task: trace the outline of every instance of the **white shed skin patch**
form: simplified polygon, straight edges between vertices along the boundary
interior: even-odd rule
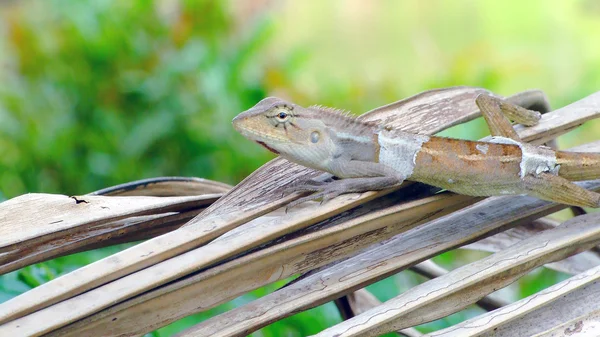
[[[560,167],[557,163],[556,158],[556,152],[548,148],[535,146],[527,143],[521,143],[509,138],[501,137],[491,137],[488,141],[493,143],[518,145],[521,149],[522,153],[522,157],[520,165],[520,177],[523,178],[527,175],[532,175],[537,176],[543,173],[549,173],[554,175],[558,175]]]
[[[393,168],[398,174],[398,175],[407,179],[412,175],[416,164],[416,158],[424,143],[430,140],[430,137],[422,135],[406,133],[402,133],[396,130],[394,131],[382,130],[379,134],[378,140],[380,148],[379,162]]]
[[[476,147],[476,149],[480,151],[481,153],[486,154],[487,154],[489,147],[487,144],[477,144]]]

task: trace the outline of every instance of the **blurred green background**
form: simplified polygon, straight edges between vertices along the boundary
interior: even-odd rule
[[[235,184],[273,156],[235,133],[230,125],[231,118],[267,95],[286,97],[302,105],[323,104],[359,113],[428,89],[457,85],[481,86],[506,96],[532,87],[544,90],[556,108],[600,90],[600,2],[592,0],[568,1],[390,1],[311,1],[105,0],[26,0],[0,2],[0,201],[30,192],[81,194],[128,181],[157,176],[197,176]],[[0,278],[0,302],[50,279],[117,251],[123,247],[115,247],[69,256],[23,269]],[[254,336],[303,336],[320,331],[340,320],[334,305],[329,304],[281,321],[257,332]],[[152,333],[156,336],[167,336],[216,313],[252,300],[277,288],[281,283],[256,291],[209,312],[190,317]],[[504,295],[513,299],[530,294],[566,276],[539,268]],[[423,280],[407,271],[368,287],[383,301]],[[592,122],[560,138],[560,146],[567,147],[598,139],[600,123]],[[480,120],[453,129],[450,135],[474,140],[488,134],[485,124]],[[449,325],[479,312],[473,308],[423,326],[424,332]],[[445,266],[456,266],[474,258],[472,253],[450,252],[435,259]]]

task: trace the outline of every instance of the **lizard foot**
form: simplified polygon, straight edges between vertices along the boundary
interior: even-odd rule
[[[320,198],[322,199],[320,203],[321,205],[340,195],[344,193],[348,193],[348,192],[324,189],[312,194],[298,199],[291,202],[286,206],[286,213],[291,208],[308,201],[312,201]]]
[[[304,202],[322,198],[322,204],[342,194],[360,192],[364,192],[372,190],[381,190],[401,183],[403,180],[396,177],[365,177],[363,178],[351,178],[339,180],[335,180],[330,182],[312,182],[308,184],[302,184],[291,186],[294,192],[317,192],[298,199],[288,204],[286,210]]]
[[[324,185],[328,184],[325,182],[313,180],[310,180],[302,180],[294,182],[285,186],[280,189],[282,196],[288,195],[295,192],[313,192],[320,191]]]
[[[312,179],[299,180],[287,185],[282,187],[279,189],[282,194],[282,197],[290,194],[296,192],[316,192],[322,190],[322,187],[328,184],[333,181],[333,175],[326,173],[322,175]]]

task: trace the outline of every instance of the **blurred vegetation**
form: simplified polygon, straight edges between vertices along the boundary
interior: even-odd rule
[[[416,2],[316,1],[271,2],[262,0],[222,2],[206,0],[84,0],[27,0],[0,3],[0,188],[0,200],[31,192],[80,194],[127,181],[164,175],[199,176],[235,184],[273,156],[235,133],[230,126],[231,118],[267,95],[279,95],[303,104],[322,104],[362,112],[427,89],[455,85],[481,86],[505,95],[535,87],[545,90],[556,108],[600,89],[600,44],[596,43],[596,32],[600,31],[600,9],[594,1],[548,2],[542,0],[489,2],[474,2],[466,0]],[[117,251],[121,246],[63,257],[0,277],[0,302],[55,277]],[[332,303],[283,320],[257,332],[255,336],[303,336],[317,332],[341,320]],[[153,333],[164,337],[206,318],[270,292],[284,283],[278,282],[205,313],[191,316]],[[383,301],[423,280],[407,271],[368,287]],[[521,297],[566,277],[540,268],[526,277],[511,296]],[[596,121],[561,138],[561,145],[570,146],[597,138],[600,126]],[[488,133],[483,121],[475,121],[446,133],[456,137],[476,139]],[[425,331],[449,325],[479,312],[472,308],[424,326]],[[449,267],[464,264],[470,258],[463,252],[448,252],[435,261]]]
[[[32,2],[12,9],[6,20],[6,41],[10,67],[6,72],[0,92],[0,149],[0,189],[7,198],[32,191],[77,194],[136,179],[166,175],[200,176],[233,183],[241,179],[266,159],[264,152],[231,132],[230,120],[237,113],[266,95],[269,89],[266,79],[267,66],[262,66],[257,54],[274,31],[268,21],[259,21],[237,36],[237,27],[220,2],[208,1],[182,2],[176,14],[167,13],[161,18],[153,1],[94,1],[76,2],[60,1]]]

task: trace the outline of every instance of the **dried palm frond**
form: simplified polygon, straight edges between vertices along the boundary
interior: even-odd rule
[[[507,336],[523,335],[525,319],[538,329],[524,334],[563,329],[574,322],[593,322],[597,316],[596,304],[589,304],[561,316],[555,306],[563,304],[569,296],[591,296],[596,288],[592,286],[600,260],[592,248],[600,242],[600,215],[580,215],[559,226],[543,217],[566,207],[526,196],[475,198],[436,190],[421,184],[408,183],[392,190],[344,195],[324,204],[308,203],[285,212],[285,204],[302,196],[298,194],[283,197],[275,191],[301,177],[315,176],[319,173],[278,158],[263,166],[207,208],[228,187],[204,181],[204,189],[179,193],[176,197],[144,197],[144,187],[137,188],[135,196],[119,197],[90,195],[78,197],[43,195],[22,196],[0,204],[0,230],[10,234],[2,239],[3,272],[74,251],[163,234],[42,285],[0,305],[0,335],[99,336],[135,336],[157,329],[178,319],[211,308],[264,285],[298,274],[304,275],[271,294],[207,320],[183,332],[179,336],[243,336],[279,319],[346,295],[347,320],[320,333],[324,336],[371,336],[394,330],[416,335],[411,327],[455,313],[476,302],[491,312],[440,332],[439,336],[472,336],[504,330]],[[473,100],[484,89],[463,87],[430,91],[364,114],[360,120],[379,122],[416,133],[431,134],[480,115]],[[600,92],[563,108],[544,114],[538,126],[516,128],[522,140],[542,144],[600,115]],[[541,265],[576,275],[555,293],[544,291],[529,301],[510,304],[488,295]],[[380,305],[360,288],[411,267],[433,278]],[[459,247],[491,251],[492,255],[449,272],[419,262]],[[600,180],[580,183],[586,188],[600,191]],[[576,150],[600,152],[600,141]],[[553,317],[541,324],[534,312]],[[519,95],[509,99],[527,106]],[[19,226],[28,228],[20,233],[13,230]],[[28,243],[17,254],[21,242]]]

